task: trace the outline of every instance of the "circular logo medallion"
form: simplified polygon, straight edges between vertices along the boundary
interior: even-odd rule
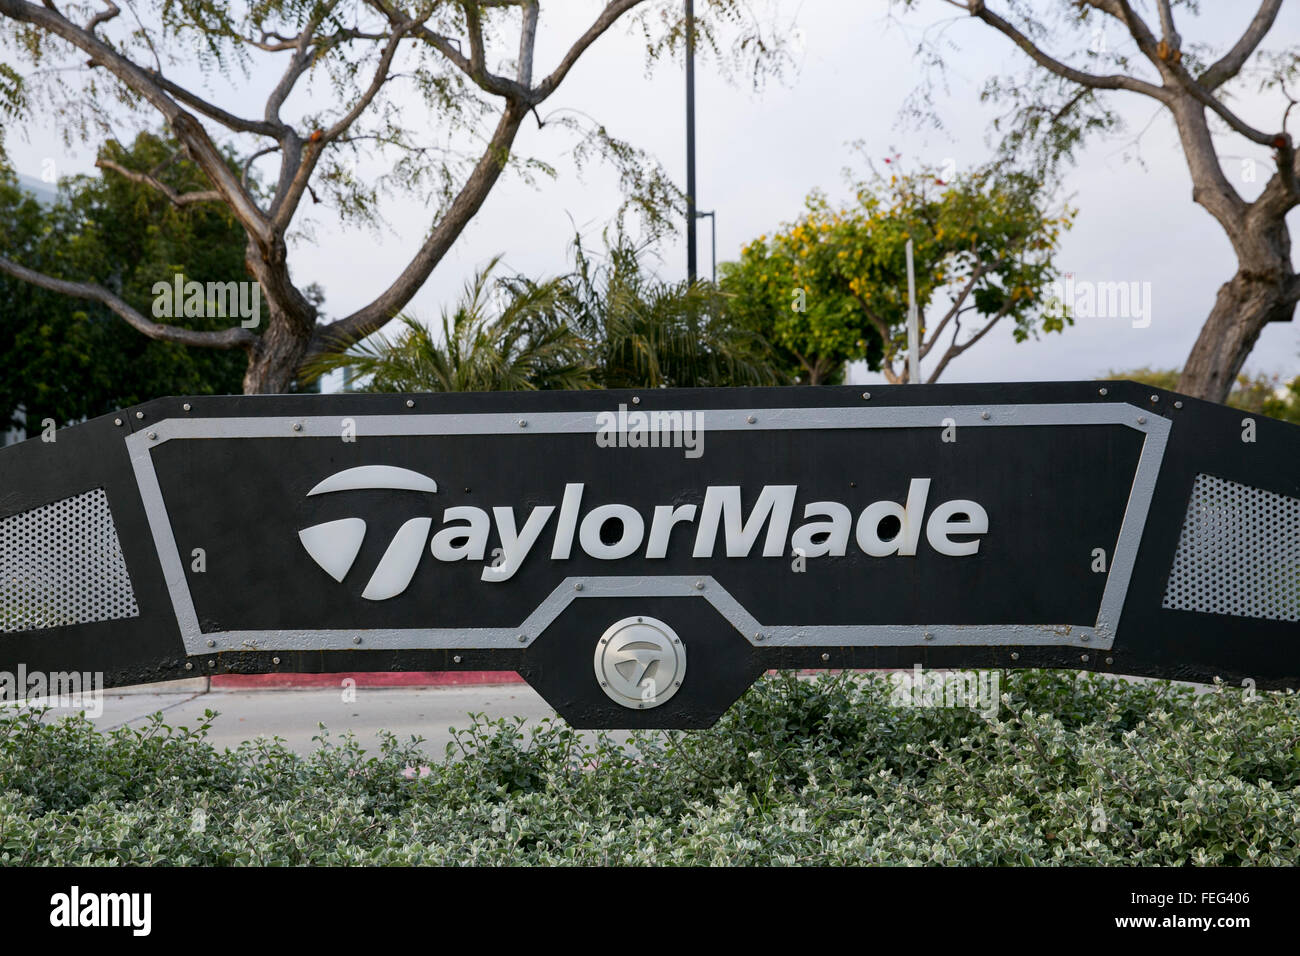
[[[662,621],[649,617],[628,617],[611,625],[597,643],[594,658],[596,679],[607,696],[623,706],[633,709],[648,709],[665,703],[679,689],[685,673],[686,662],[684,646],[674,631]]]

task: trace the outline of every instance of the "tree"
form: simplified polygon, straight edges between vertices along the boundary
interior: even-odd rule
[[[1300,297],[1300,279],[1292,266],[1287,214],[1300,203],[1300,160],[1287,127],[1300,70],[1300,47],[1268,53],[1260,47],[1277,20],[1283,0],[1262,0],[1242,33],[1225,48],[1184,41],[1175,20],[1199,15],[1199,3],[1153,0],[1156,20],[1150,24],[1128,0],[1062,0],[1050,5],[978,0],[943,0],[1004,36],[1032,61],[1026,75],[991,79],[983,96],[1008,107],[995,126],[1006,135],[1001,146],[1007,155],[1022,154],[1032,146],[1046,168],[1068,160],[1091,133],[1116,129],[1120,121],[1111,101],[1114,94],[1127,93],[1153,101],[1173,119],[1193,185],[1192,196],[1224,230],[1236,257],[1236,273],[1220,289],[1180,376],[1178,391],[1216,401],[1225,400],[1265,324],[1291,320]],[[1269,151],[1273,169],[1257,196],[1249,201],[1230,181],[1223,162],[1243,147]],[[1247,87],[1247,78],[1278,94],[1275,126],[1255,126],[1241,117],[1231,97]],[[1118,26],[1126,42],[1111,45],[1105,37],[1105,26]],[[942,54],[927,44],[926,53],[941,66]],[[921,0],[893,0],[911,8]],[[1226,135],[1233,144],[1215,142]]]
[[[246,233],[245,263],[266,304],[267,318],[261,334],[243,327],[198,331],[154,321],[101,283],[64,280],[4,255],[0,271],[45,288],[98,302],[152,339],[246,353],[245,392],[277,392],[289,389],[304,362],[345,349],[381,328],[404,308],[470,221],[508,166],[535,173],[546,168],[516,156],[512,147],[521,126],[555,91],[593,43],[638,6],[652,57],[671,53],[681,42],[679,5],[669,0],[609,0],[587,28],[568,42],[550,72],[535,76],[534,59],[541,13],[539,0],[423,0],[409,5],[383,0],[272,0],[231,6],[216,0],[159,0],[139,16],[120,18],[121,8],[109,0],[96,12],[63,13],[52,3],[0,0],[0,14],[13,26],[0,41],[27,69],[0,61],[0,109],[12,119],[28,116],[37,97],[62,125],[91,139],[104,133],[118,113],[161,116],[190,160],[207,176],[202,187],[179,193],[165,189],[153,171],[113,161],[101,165],[126,179],[156,188],[174,204],[215,203],[227,209]],[[374,222],[379,193],[398,183],[437,208],[419,248],[382,293],[349,315],[328,322],[290,272],[289,242],[305,196],[331,203],[344,217]],[[653,215],[664,216],[675,193],[662,175],[637,152],[596,125],[579,146],[584,153],[598,151],[619,165],[625,188]],[[738,49],[763,71],[779,49],[753,33],[742,0],[706,0],[700,25],[705,44],[716,46],[715,23],[731,22],[744,32]],[[202,62],[209,77],[227,83],[231,107],[176,79],[175,65],[187,60]],[[283,71],[256,111],[244,108],[253,96],[236,74],[278,63]],[[312,80],[328,90],[331,108],[302,108],[297,118],[286,117],[286,103]],[[421,135],[419,108],[397,103],[392,88],[401,80],[439,125],[432,135]],[[249,169],[278,156],[269,195],[260,197],[250,183]],[[390,175],[363,183],[355,161],[365,155],[390,163]],[[221,143],[238,143],[243,169],[230,168]],[[572,114],[549,119],[546,126],[580,129]],[[466,141],[480,144],[467,156],[454,149]]]
[[[61,426],[165,394],[226,392],[239,389],[244,364],[237,353],[187,349],[178,344],[142,337],[99,302],[81,303],[0,273],[0,351],[10,358],[0,370],[0,421],[16,426],[22,408],[30,435],[49,417]],[[35,268],[104,287],[142,314],[150,313],[155,278],[179,273],[223,281],[244,279],[244,231],[228,210],[214,204],[173,205],[156,189],[119,177],[84,176],[64,180],[57,203],[46,209],[18,186],[11,170],[0,164],[0,233],[8,249]],[[194,164],[174,157],[178,144],[151,134],[141,134],[128,149],[110,141],[102,153],[106,160],[158,170],[159,183],[179,192],[192,190],[204,177]],[[217,328],[216,320],[199,317],[178,320],[187,330],[202,331]]]
[[[892,383],[908,382],[906,329],[907,305],[906,242],[912,239],[921,330],[920,359],[937,355],[926,381],[937,381],[952,361],[980,341],[1004,319],[1010,319],[1017,342],[1043,331],[1059,331],[1072,321],[1067,313],[1050,309],[1043,292],[1057,274],[1053,260],[1060,232],[1070,224],[1070,212],[1049,209],[1050,190],[1030,174],[990,166],[944,181],[933,168],[904,174],[891,156],[889,175],[875,173],[855,186],[855,201],[837,208],[819,193],[812,193],[799,220],[746,246],[738,262],[724,264],[721,285],[736,319],[776,343],[793,361],[796,378],[813,385],[839,381],[848,362],[862,360]]]
[[[499,257],[474,275],[454,308],[441,314],[441,340],[425,325],[410,315],[401,316],[403,327],[395,338],[379,334],[344,354],[324,357],[315,372],[348,367],[365,381],[364,390],[380,392],[429,392],[564,389],[590,388],[593,382],[583,341],[564,324],[554,320],[566,291],[561,280],[514,288],[515,294],[494,296],[505,300],[499,312],[492,311],[493,288],[492,279]]]
[[[777,384],[768,343],[759,334],[738,324],[718,290],[709,283],[665,282],[644,266],[645,251],[620,235],[608,246],[602,261],[587,254],[579,240],[574,244],[575,270],[568,278],[570,291],[565,319],[587,342],[598,388],[751,386]]]
[[[467,391],[746,385],[766,385],[778,382],[764,342],[750,331],[732,326],[717,292],[707,283],[665,282],[646,269],[641,259],[645,251],[619,236],[599,259],[585,252],[580,240],[574,243],[575,270],[566,275],[542,281],[519,275],[492,278],[500,259],[494,259],[468,283],[458,305],[441,316],[441,339],[414,317],[403,316],[405,327],[397,338],[379,337],[341,354],[322,357],[309,367],[313,374],[348,367],[365,379],[366,391]]]

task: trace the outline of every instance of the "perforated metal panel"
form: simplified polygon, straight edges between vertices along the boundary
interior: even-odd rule
[[[0,520],[0,632],[15,632],[135,617],[140,615],[104,489],[97,489]]]
[[[1285,621],[1300,621],[1300,500],[1205,474],[1197,474],[1163,602],[1165,608]]]

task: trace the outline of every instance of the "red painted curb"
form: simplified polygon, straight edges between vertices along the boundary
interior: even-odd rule
[[[431,687],[506,684],[522,683],[522,679],[514,671],[448,671],[444,672],[397,672],[279,673],[248,675],[229,674],[212,676],[210,685],[213,690],[230,690],[339,688],[345,679],[352,679],[358,688],[399,687]]]

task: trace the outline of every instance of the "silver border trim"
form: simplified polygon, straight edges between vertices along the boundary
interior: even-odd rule
[[[166,419],[124,438],[187,652],[194,656],[231,650],[480,649],[527,647],[575,598],[603,596],[703,596],[755,646],[1060,646],[1106,650],[1112,647],[1171,427],[1170,420],[1129,404],[1078,403],[1070,404],[724,409],[673,409],[698,413],[710,431],[937,427],[951,417],[959,427],[1122,425],[1145,435],[1096,621],[1091,624],[1019,625],[761,625],[710,575],[639,575],[566,578],[519,627],[506,628],[405,628],[202,632],[150,452],[167,441],[224,438],[338,437],[343,419],[353,420],[357,436],[402,436],[597,432],[596,412],[442,414]]]

